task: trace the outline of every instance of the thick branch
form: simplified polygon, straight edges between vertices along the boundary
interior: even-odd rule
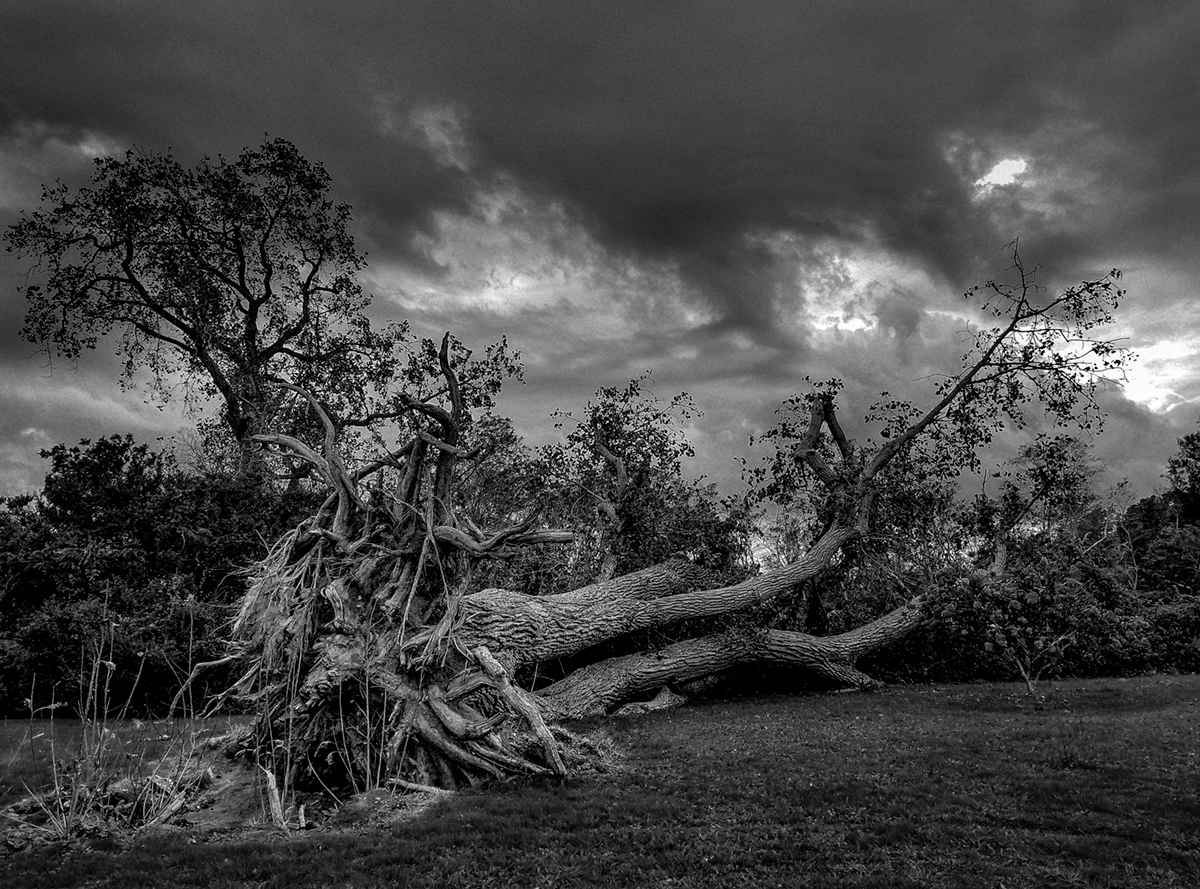
[[[663,687],[714,675],[739,666],[768,663],[806,668],[831,680],[855,687],[871,687],[878,684],[854,668],[855,662],[867,654],[897,641],[921,623],[921,601],[918,597],[863,627],[836,636],[822,637],[782,630],[734,631],[679,642],[662,649],[615,658],[583,668],[537,694],[544,712],[557,718],[577,718],[605,713],[628,700],[653,693]]]
[[[458,377],[451,367],[449,356],[450,333],[448,331],[443,337],[438,354],[440,370],[447,383],[449,397],[451,405],[451,420],[456,430],[461,426],[464,411]]]
[[[619,635],[686,620],[728,614],[770,601],[824,570],[842,546],[860,535],[858,529],[835,525],[799,561],[730,586],[697,590],[689,586],[686,576],[675,573],[680,566],[661,566],[555,596],[536,597],[505,590],[486,590],[464,597],[465,621],[459,637],[469,648],[485,645],[495,654],[506,657],[513,666],[567,656]]]
[[[836,411],[831,397],[820,398],[823,420],[833,438],[843,461],[849,461],[853,455],[853,448],[841,427],[836,415]]]
[[[873,479],[891,460],[934,423],[945,411],[972,383],[975,378],[989,363],[993,355],[1024,319],[1019,306],[1013,317],[1002,333],[998,335],[974,364],[966,370],[936,403],[919,419],[879,449],[862,474],[864,480]]]
[[[821,454],[818,447],[822,425],[826,422],[826,413],[832,416],[832,407],[827,396],[817,396],[811,406],[808,426],[804,435],[797,443],[794,449],[796,459],[801,460],[808,466],[827,489],[833,490],[838,485],[838,477]]]

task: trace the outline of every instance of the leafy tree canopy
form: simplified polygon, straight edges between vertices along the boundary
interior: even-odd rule
[[[24,288],[29,302],[23,336],[73,359],[109,332],[119,332],[126,384],[143,368],[150,370],[155,393],[166,401],[181,381],[191,398],[221,397],[228,426],[239,441],[271,422],[269,381],[283,377],[325,392],[356,393],[385,380],[393,370],[392,347],[404,332],[399,328],[376,334],[362,313],[367,301],[353,275],[364,264],[347,230],[350,207],[331,201],[329,177],[321,165],[304,159],[290,142],[276,138],[232,161],[204,159],[190,170],[168,155],[131,149],[123,158],[97,158],[90,187],[73,190],[61,183],[43,190],[42,209],[26,214],[7,231],[8,250],[37,260],[42,282]]]
[[[339,427],[375,427],[408,411],[410,402],[437,397],[441,379],[438,344],[412,337],[405,322],[375,330],[364,313],[369,301],[354,276],[365,264],[349,232],[350,207],[332,200],[329,176],[321,164],[307,160],[288,140],[275,138],[233,160],[205,158],[189,170],[169,155],[133,149],[122,158],[97,158],[90,186],[73,190],[61,182],[43,190],[42,208],[26,214],[5,233],[9,251],[36,260],[22,336],[72,360],[110,333],[119,336],[126,386],[142,371],[149,371],[154,394],[165,402],[181,391],[192,404],[217,400],[222,408],[220,423],[201,425],[210,438],[232,437],[244,469],[254,435],[270,432],[319,441],[325,431],[306,401],[278,384],[287,383],[314,394]],[[519,373],[516,355],[501,341],[475,362],[464,345],[450,338],[448,350],[473,407],[489,406],[503,378]]]

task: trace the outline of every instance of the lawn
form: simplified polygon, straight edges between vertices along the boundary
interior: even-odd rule
[[[785,886],[910,887],[1200,886],[1200,676],[1153,677],[1046,684],[1047,701],[1038,707],[1018,685],[903,686],[861,695],[789,696],[695,704],[673,711],[597,723],[625,754],[617,770],[564,783],[528,782],[446,797],[408,819],[385,822],[338,818],[335,825],[285,836],[267,829],[230,836],[177,829],[141,837],[126,848],[104,843],[26,848],[0,859],[0,885],[7,887],[74,886],[273,887],[680,887]]]

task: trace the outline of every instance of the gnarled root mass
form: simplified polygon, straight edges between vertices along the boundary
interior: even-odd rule
[[[305,543],[304,528],[282,540],[263,564],[235,622],[234,633],[249,668],[228,693],[255,707],[260,716],[239,744],[272,761],[278,777],[288,787],[322,786],[336,791],[385,785],[450,787],[513,774],[567,774],[559,746],[530,695],[512,683],[504,665],[483,645],[468,650],[456,641],[451,620],[423,626],[427,605],[416,594],[392,603],[396,590],[378,575],[388,561],[356,558],[322,536],[296,560],[296,553]]]
[[[239,745],[266,766],[284,789],[323,787],[337,794],[384,786],[449,788],[513,774],[567,774],[561,746],[528,693],[511,682],[508,666],[484,645],[465,646],[458,634],[464,618],[463,601],[474,562],[521,545],[570,541],[570,534],[532,531],[533,515],[505,530],[486,532],[454,514],[452,484],[455,465],[468,455],[459,439],[466,417],[444,339],[440,359],[449,408],[405,398],[413,435],[407,445],[353,474],[342,464],[336,442],[342,426],[311,396],[294,387],[327,429],[323,453],[285,435],[262,435],[255,438],[310,466],[333,492],[316,515],[278,542],[256,569],[233,627],[234,656],[248,667],[226,694],[252,707],[259,716]]]
[[[230,691],[261,714],[241,746],[270,761],[286,787],[325,787],[335,791],[386,785],[411,789],[456,787],[513,775],[567,775],[567,735],[548,722],[605,714],[665,689],[750,664],[774,664],[809,670],[842,685],[868,689],[878,684],[853,666],[861,657],[901,638],[923,619],[919,598],[854,631],[826,638],[779,630],[743,628],[680,641],[658,650],[609,658],[579,669],[533,694],[511,681],[514,670],[576,653],[611,638],[680,620],[709,617],[767,602],[824,569],[835,549],[819,546],[795,564],[721,589],[704,589],[705,574],[686,563],[670,563],[558,595],[537,597],[500,589],[460,595],[449,589],[438,602],[423,598],[394,558],[369,558],[369,545],[342,550],[323,536],[296,558],[309,532],[302,528],[282,540],[262,565],[234,626],[249,668]]]

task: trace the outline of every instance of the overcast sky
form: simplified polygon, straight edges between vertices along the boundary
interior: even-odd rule
[[[527,384],[508,390],[501,405],[533,443],[554,439],[550,411],[581,406],[596,389],[653,370],[654,389],[665,397],[686,389],[704,413],[690,430],[700,472],[732,491],[748,435],[770,425],[774,409],[808,377],[845,379],[843,405],[853,428],[880,389],[926,398],[936,372],[957,369],[962,333],[974,319],[961,294],[972,283],[1004,278],[1013,237],[1043,284],[1056,288],[1121,267],[1127,291],[1117,330],[1140,355],[1125,388],[1104,393],[1111,420],[1095,447],[1111,482],[1127,476],[1140,494],[1154,489],[1179,436],[1195,429],[1200,408],[1200,2],[1182,2],[891,3],[469,2],[9,2],[0,2],[0,226],[37,204],[41,182],[85,183],[93,156],[139,148],[171,151],[185,164],[283,136],[330,171],[337,199],[351,203],[375,319],[406,318],[425,336],[449,330],[478,348],[504,335],[524,354]],[[122,391],[111,347],[51,368],[19,336],[27,261],[0,255],[0,495],[37,488],[45,471],[39,448],[126,431],[144,440],[176,433],[189,421],[176,409],[159,410],[142,390]]]

